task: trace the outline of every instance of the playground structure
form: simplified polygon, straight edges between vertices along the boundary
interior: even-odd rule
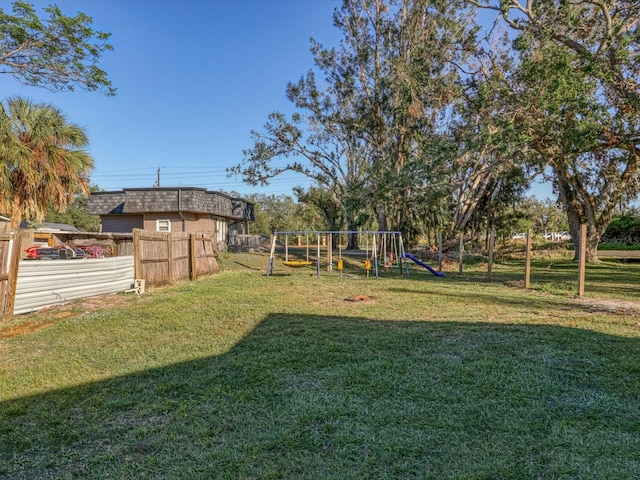
[[[359,239],[359,244],[365,246],[365,257],[363,266],[367,277],[374,275],[379,278],[380,267],[388,271],[397,266],[401,275],[405,273],[409,277],[408,259],[428,270],[436,276],[443,277],[444,274],[433,269],[405,251],[401,232],[396,231],[277,231],[272,234],[269,260],[266,273],[267,277],[273,274],[276,250],[278,239],[284,238],[284,265],[288,267],[304,267],[312,265],[310,239],[315,238],[316,262],[316,274],[320,278],[322,267],[322,250],[326,248],[326,265],[327,271],[332,272],[335,267],[342,277],[344,269],[342,236],[357,235]],[[290,237],[297,238],[300,247],[302,237],[305,237],[306,256],[304,260],[289,260],[289,241]],[[334,243],[337,244],[338,253],[337,260],[334,265]],[[333,241],[337,235],[337,242]]]

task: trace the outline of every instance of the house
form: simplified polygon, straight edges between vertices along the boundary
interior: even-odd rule
[[[20,229],[25,229],[32,228],[38,231],[45,231],[49,233],[65,232],[75,233],[80,231],[74,226],[67,224],[60,223],[46,222],[42,222],[38,224],[33,224],[24,220],[20,225]]]
[[[87,210],[89,214],[99,215],[101,224],[101,232],[132,232],[134,228],[157,231],[172,232],[187,232],[204,231],[215,232],[217,241],[227,243],[231,234],[248,234],[248,224],[254,221],[254,205],[246,200],[232,197],[223,193],[210,191],[203,188],[189,187],[158,187],[156,188],[127,188],[120,191],[100,192],[91,193],[88,201]]]

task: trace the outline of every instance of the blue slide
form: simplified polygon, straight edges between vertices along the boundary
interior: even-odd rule
[[[445,274],[434,269],[428,265],[424,263],[411,254],[405,252],[404,257],[408,258],[418,265],[423,267],[428,270],[434,275],[440,277],[445,277]]]

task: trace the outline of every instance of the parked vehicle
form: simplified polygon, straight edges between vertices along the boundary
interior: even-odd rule
[[[547,240],[558,241],[567,240],[571,240],[571,236],[568,232],[564,231],[562,232],[544,232],[543,237]]]

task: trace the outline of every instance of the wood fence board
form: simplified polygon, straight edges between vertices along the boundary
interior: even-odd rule
[[[9,275],[9,255],[10,247],[13,236],[13,234],[6,233],[0,235],[0,318],[1,318],[9,314],[6,310],[5,306],[7,298]]]
[[[208,232],[156,232],[140,230],[134,230],[134,243],[136,262],[136,278],[144,279],[149,286],[164,284],[170,284],[176,281],[187,279],[194,279],[201,275],[207,275],[219,272],[219,267],[217,261],[216,242],[213,235]]]
[[[22,251],[25,246],[25,240],[29,240],[29,233],[19,229],[14,238],[10,256],[11,257],[7,285],[3,310],[3,314],[8,316],[13,315],[18,274],[20,260],[22,257]],[[31,232],[31,239],[33,235]]]

